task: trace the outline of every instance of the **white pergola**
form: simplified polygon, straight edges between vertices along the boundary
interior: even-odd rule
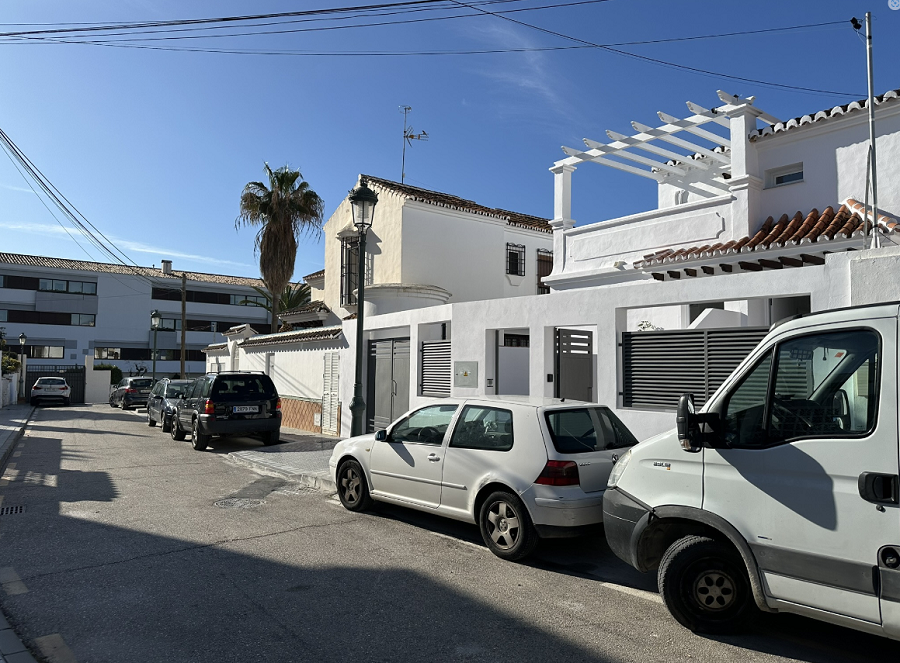
[[[637,133],[630,136],[607,130],[607,135],[614,142],[604,143],[585,138],[586,151],[563,146],[562,149],[568,157],[555,163],[551,171],[556,173],[570,172],[583,162],[592,162],[660,182],[665,180],[677,186],[680,179],[686,177],[689,169],[709,171],[714,164],[718,173],[705,181],[713,187],[728,192],[728,186],[722,174],[731,170],[731,138],[710,131],[702,126],[711,123],[731,130],[729,112],[753,105],[755,97],[741,98],[718,90],[718,95],[724,105],[709,110],[689,100],[687,106],[692,115],[683,119],[661,112],[657,114],[664,124],[655,128],[636,122],[631,123]],[[777,118],[757,110],[755,116],[770,125],[780,122]],[[712,143],[711,147],[698,144],[693,136]],[[670,146],[687,150],[687,154],[673,151]],[[635,153],[639,150],[652,156]]]

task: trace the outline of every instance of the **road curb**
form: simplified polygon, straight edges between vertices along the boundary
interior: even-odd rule
[[[12,453],[19,439],[22,435],[34,411],[34,406],[29,406],[30,409],[21,425],[14,428],[7,434],[6,439],[0,446],[0,471],[4,468],[9,457]]]
[[[324,493],[337,493],[336,485],[330,476],[330,472],[326,470],[314,471],[297,471],[283,464],[272,461],[267,461],[247,456],[248,452],[233,452],[228,454],[228,458],[231,462],[248,467],[260,473],[276,476],[298,483],[303,486],[315,489]]]

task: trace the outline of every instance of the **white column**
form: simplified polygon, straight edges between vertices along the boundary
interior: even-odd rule
[[[756,130],[756,119],[762,112],[750,104],[742,104],[727,114],[730,120],[731,159],[731,178],[728,185],[734,198],[731,207],[731,236],[726,239],[738,239],[746,235],[752,236],[758,229],[762,222],[760,215],[760,194],[763,184],[759,171],[758,155],[755,143],[749,140],[750,134]]]
[[[554,217],[549,224],[553,227],[554,247],[554,263],[552,275],[563,273],[566,259],[565,252],[565,231],[574,227],[575,222],[571,217],[571,174],[576,170],[575,166],[567,164],[558,164],[548,170],[554,175]]]

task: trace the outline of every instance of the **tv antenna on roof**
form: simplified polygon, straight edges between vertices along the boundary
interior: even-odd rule
[[[405,183],[405,156],[407,145],[411,146],[411,140],[418,140],[427,141],[429,137],[426,131],[416,134],[411,126],[407,126],[407,117],[412,108],[407,105],[400,105],[399,110],[404,114],[403,145],[401,175],[401,184]]]

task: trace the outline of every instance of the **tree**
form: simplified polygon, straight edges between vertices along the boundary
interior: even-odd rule
[[[277,311],[286,311],[294,309],[310,302],[310,288],[308,284],[300,284],[295,287],[288,284],[282,292],[278,302]],[[264,304],[254,300],[241,300],[241,304],[261,307],[268,311],[271,316],[275,316],[271,293],[261,288],[253,287],[260,295],[266,298],[266,303]]]
[[[286,165],[274,171],[266,163],[265,170],[269,180],[268,186],[261,182],[249,182],[244,188],[240,201],[240,214],[235,223],[236,227],[247,226],[259,227],[255,240],[255,251],[259,257],[260,271],[264,283],[270,293],[283,293],[293,274],[299,237],[303,233],[321,233],[324,202],[302,177],[301,172],[292,170]],[[279,300],[275,300],[272,314],[272,332],[277,332]]]

